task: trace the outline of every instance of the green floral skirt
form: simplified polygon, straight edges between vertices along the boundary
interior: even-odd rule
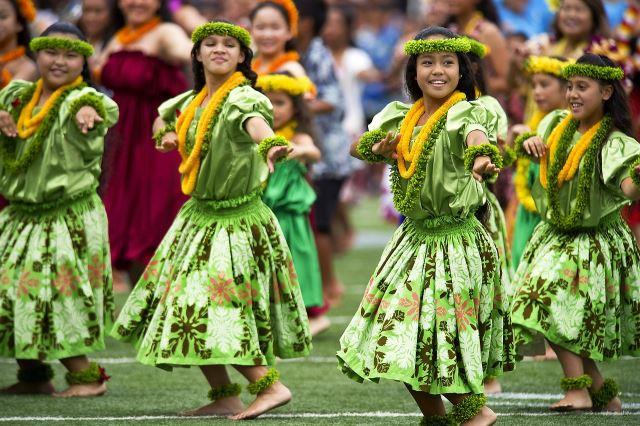
[[[0,356],[21,359],[53,360],[81,355],[104,349],[105,329],[111,325],[114,307],[106,215],[100,198],[94,193],[70,202],[63,207],[49,208],[44,205],[32,205],[28,207],[16,204],[3,209],[0,215]]]
[[[306,314],[290,253],[275,217],[259,196],[239,206],[220,209],[204,201],[190,199],[181,210],[128,299],[113,328],[112,335],[121,340],[133,342],[138,352],[137,358],[141,363],[169,369],[178,365],[212,365],[216,364],[257,365],[274,364],[275,357],[288,358],[307,356],[310,351],[311,341]]]
[[[500,278],[500,268],[495,247],[483,226],[473,217],[465,219],[443,218],[419,222],[408,219],[402,224],[386,247],[355,316],[340,339],[340,349],[337,354],[343,372],[356,381],[387,379],[403,382],[415,390],[433,394],[452,393],[483,393],[483,381],[486,376],[496,376],[513,369],[515,352],[513,344],[511,323],[506,296]]]
[[[581,356],[598,361],[614,359],[624,355],[640,356],[640,253],[628,227],[617,214],[609,223],[592,231],[569,234],[557,232],[548,224],[544,222],[538,225],[523,255],[514,283],[515,292],[513,301],[512,314],[515,329],[516,343],[521,344],[531,342],[534,332],[541,332],[546,339]]]
[[[502,283],[508,294],[511,294],[511,285],[513,278],[513,272],[511,258],[511,253],[508,247],[506,224],[504,213],[496,196],[491,192],[487,190],[487,201],[490,207],[490,213],[487,221],[486,228],[497,249],[498,255],[500,262]]]

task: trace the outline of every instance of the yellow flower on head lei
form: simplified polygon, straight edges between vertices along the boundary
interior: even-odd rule
[[[32,0],[17,0],[17,4],[20,14],[24,17],[26,21],[30,23],[34,21],[35,17],[36,17],[37,11],[34,4]]]
[[[291,33],[293,37],[297,37],[298,33],[299,13],[297,8],[292,0],[262,0],[261,3],[265,3],[266,2],[276,4],[282,7],[286,12],[288,16],[289,25]]]
[[[562,78],[562,69],[573,61],[565,61],[547,56],[531,56],[526,60],[525,69],[529,75],[541,73],[548,74],[561,78]]]
[[[546,0],[546,2],[548,6],[550,11],[554,12],[554,13],[558,11],[561,5],[562,1],[563,0]]]
[[[258,78],[256,86],[264,92],[284,92],[292,96],[299,96],[308,93],[314,94],[316,90],[315,86],[308,77],[295,77],[283,74],[270,74],[257,77]]]

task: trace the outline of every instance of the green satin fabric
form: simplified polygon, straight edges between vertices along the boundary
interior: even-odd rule
[[[244,129],[244,122],[251,117],[262,117],[271,127],[273,118],[271,104],[268,98],[249,86],[242,86],[232,90],[221,108],[212,130],[209,149],[202,158],[195,188],[190,195],[194,198],[208,200],[228,200],[248,194],[260,188],[266,181],[269,173],[266,164],[258,154],[258,146]],[[166,123],[175,123],[180,111],[184,111],[195,96],[191,90],[165,102],[158,109],[160,115]],[[186,136],[191,140],[195,139],[198,119],[205,108],[199,108]]]
[[[498,101],[498,100],[491,96],[487,95],[483,95],[470,103],[486,108],[489,118],[488,122],[486,124],[488,132],[495,132],[499,138],[506,140],[508,129],[508,118],[506,113]]]
[[[60,107],[58,118],[44,141],[40,152],[30,166],[23,172],[15,174],[7,173],[0,161],[0,193],[9,200],[30,203],[58,202],[98,187],[104,144],[104,134],[118,120],[118,107],[114,101],[90,87],[71,91]],[[75,123],[74,117],[70,116],[69,109],[74,100],[89,93],[96,95],[102,99],[106,112],[103,123],[86,135],[82,134]],[[14,80],[0,92],[0,105],[10,105],[25,90],[35,83],[18,80]],[[18,155],[21,155],[31,138],[18,144]]]
[[[445,129],[439,135],[431,156],[426,165],[425,177],[420,194],[420,203],[416,203],[413,209],[407,216],[415,220],[420,220],[443,216],[451,216],[461,218],[467,217],[485,202],[485,186],[474,179],[464,167],[464,156],[467,134],[476,129],[488,134],[484,124],[490,119],[485,108],[463,101],[453,106],[448,113]],[[392,102],[376,115],[369,126],[369,130],[381,129],[388,132],[397,132],[404,117],[411,106],[398,102]],[[412,138],[412,145],[421,127],[417,125]],[[495,143],[495,134],[488,133],[490,142]],[[402,179],[402,191],[406,190],[406,180]]]
[[[620,210],[629,201],[624,195],[621,189],[622,181],[628,177],[628,168],[640,155],[640,144],[634,139],[618,131],[613,131],[605,143],[600,153],[591,181],[589,201],[585,209],[582,219],[576,225],[580,227],[596,227],[602,219]],[[566,215],[575,207],[578,188],[579,174],[583,164],[581,161],[580,168],[572,180],[563,184],[559,191],[561,214]],[[546,141],[552,131],[566,115],[567,111],[558,110],[547,115],[539,125],[538,134]],[[546,192],[538,179],[533,188],[532,193],[538,210],[544,220],[548,221],[551,216]],[[572,147],[577,142],[581,135],[578,131],[573,138]]]

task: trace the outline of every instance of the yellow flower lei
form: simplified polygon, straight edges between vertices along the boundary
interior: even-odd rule
[[[465,99],[465,95],[460,92],[455,92],[449,99],[432,114],[420,131],[412,148],[410,145],[413,132],[419,120],[425,111],[424,102],[422,98],[414,103],[402,122],[400,129],[401,138],[396,150],[398,155],[397,163],[400,174],[404,179],[410,179],[416,171],[417,160],[436,123],[444,116],[453,105]],[[411,162],[409,168],[406,167],[406,162]]]
[[[259,88],[264,92],[284,92],[292,96],[299,96],[308,93],[315,93],[316,89],[312,81],[307,76],[297,77],[293,77],[282,74],[270,74],[259,76],[256,85]]]
[[[298,124],[295,120],[291,120],[288,122],[280,128],[276,130],[275,129],[275,134],[279,136],[281,136],[290,141],[292,141],[293,138],[296,133],[296,131]]]
[[[581,159],[588,148],[592,140],[602,124],[602,119],[582,135],[576,144],[571,150],[563,167],[558,176],[558,187],[561,187],[563,183],[572,179],[575,175],[578,169]],[[552,164],[560,139],[566,128],[573,118],[570,113],[553,131],[549,137],[547,144],[548,150],[548,156],[543,157],[540,166],[540,181],[544,188],[547,188],[548,183],[547,178],[547,173],[548,165]]]
[[[197,109],[202,103],[209,93],[206,85],[189,104],[183,113],[181,114],[176,123],[176,131],[178,135],[178,149],[182,159],[181,163],[179,167],[179,171],[184,177],[181,185],[183,193],[189,194],[194,190],[200,166],[200,156],[210,125],[219,111],[222,104],[230,92],[235,88],[246,83],[246,79],[241,72],[235,72],[211,97],[197,124],[197,128],[194,147],[190,153],[187,153],[186,144],[188,130],[194,118]]]
[[[528,182],[529,169],[531,161],[527,158],[521,158],[517,160],[516,173],[514,180],[514,186],[517,198],[522,206],[528,211],[533,212],[537,211],[534,200],[531,193]],[[542,111],[536,110],[529,121],[528,126],[531,130],[535,132],[545,115]]]
[[[26,106],[22,110],[18,118],[17,127],[18,136],[24,140],[36,133],[41,123],[50,111],[64,91],[70,88],[76,87],[83,83],[83,79],[80,75],[74,81],[55,90],[47,100],[40,111],[33,117],[33,111],[40,100],[42,94],[43,80],[39,79],[32,97]]]

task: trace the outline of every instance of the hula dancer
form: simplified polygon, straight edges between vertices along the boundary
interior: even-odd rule
[[[104,370],[87,359],[87,354],[104,349],[105,328],[111,325],[114,310],[106,214],[96,191],[99,181],[105,133],[118,119],[118,111],[114,102],[87,85],[90,81],[86,59],[94,51],[77,27],[66,23],[56,23],[31,42],[30,47],[37,55],[37,65],[41,78],[36,84],[16,79],[0,92],[0,192],[11,204],[0,213],[0,356],[16,358],[19,364],[18,383],[4,389],[3,393],[53,393],[53,369],[45,361],[59,359],[67,369],[68,389],[54,395],[65,397],[102,395],[106,390]]]
[[[195,88],[160,105],[155,138],[161,151],[166,152],[177,148],[181,156],[182,191],[191,197],[180,212],[127,301],[112,331],[113,337],[134,343],[141,363],[171,370],[173,366],[199,366],[211,387],[209,394],[212,403],[185,414],[198,415],[234,415],[234,419],[253,418],[289,401],[292,393],[278,380],[279,374],[272,366],[277,358],[303,357],[311,351],[307,319],[291,256],[275,216],[260,199],[262,189],[275,160],[287,156],[289,141],[273,134],[271,104],[265,96],[253,89],[257,77],[250,67],[252,56],[250,35],[243,28],[226,22],[211,22],[198,27],[192,35]],[[242,390],[239,384],[231,383],[225,365],[232,365],[250,381],[248,391],[258,397],[246,410],[238,396]]]
[[[275,133],[292,142],[292,150],[288,159],[276,164],[274,173],[269,177],[268,185],[263,196],[264,203],[271,208],[277,218],[291,252],[303,299],[306,308],[323,307],[322,283],[317,251],[309,219],[311,207],[316,199],[316,194],[306,179],[307,164],[318,161],[321,155],[312,138],[312,124],[310,114],[305,104],[305,95],[313,91],[313,85],[307,77],[294,77],[287,73],[262,76],[258,78],[257,85],[270,100],[273,107]],[[325,315],[309,319],[312,336],[327,329],[330,324]]]
[[[424,423],[450,421],[492,424],[497,416],[485,404],[483,380],[488,375],[498,375],[513,368],[513,351],[509,307],[500,277],[500,265],[496,249],[487,232],[473,214],[485,203],[486,193],[483,176],[495,174],[502,161],[494,137],[484,126],[488,119],[486,110],[469,102],[475,99],[475,82],[467,54],[470,49],[470,42],[443,28],[433,27],[424,30],[404,46],[409,58],[405,73],[407,90],[414,102],[413,106],[393,102],[377,115],[354,150],[359,157],[372,162],[389,161],[392,165],[392,191],[396,207],[406,218],[386,248],[369,284],[358,311],[340,340],[341,348],[337,354],[343,372],[357,381],[387,379],[401,381],[406,385],[425,416]],[[455,405],[449,419],[440,396],[444,395]]]
[[[514,125],[511,130],[512,138],[528,132],[536,132],[539,124],[548,113],[566,107],[566,83],[561,74],[562,67],[570,63],[560,58],[533,56],[526,61],[525,71],[528,75],[532,93],[536,108],[527,124]],[[517,159],[516,173],[514,180],[514,185],[519,204],[517,209],[512,242],[512,259],[515,270],[517,268],[526,245],[541,219],[531,194],[532,188],[539,176],[539,164],[531,161],[525,156]]]
[[[640,200],[640,145],[630,135],[631,121],[626,97],[621,82],[624,72],[605,56],[585,54],[577,62],[563,68],[563,77],[568,80],[567,98],[571,111],[554,111],[540,123],[536,136],[524,133],[517,141],[521,152],[540,162],[540,175],[532,194],[543,222],[537,226],[526,248],[516,275],[512,313],[518,344],[530,341],[533,332],[541,332],[555,351],[565,374],[560,384],[566,396],[550,408],[554,410],[570,411],[587,409],[621,411],[617,385],[613,379],[604,380],[595,362],[618,359],[622,355],[640,356],[640,254],[629,228],[621,219],[620,208],[631,200]]]

